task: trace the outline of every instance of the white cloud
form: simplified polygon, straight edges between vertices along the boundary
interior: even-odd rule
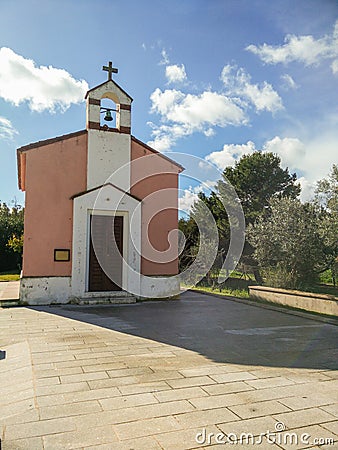
[[[164,49],[162,49],[161,54],[162,58],[159,64],[160,65],[166,65],[170,63],[170,61],[166,50]]]
[[[214,126],[239,125],[245,121],[245,116],[243,110],[236,105],[234,101],[225,95],[210,91],[206,91],[199,95],[185,94],[180,91],[172,90],[165,90],[163,93],[158,87],[151,95],[152,106],[151,111],[161,114],[164,120],[182,124],[195,130],[201,131],[205,125],[210,126]]]
[[[152,124],[153,129],[152,135],[155,139],[148,144],[158,149],[165,150],[175,143],[177,139],[191,134],[195,132],[202,132],[209,136],[213,134],[213,127],[217,126],[224,127],[230,125],[240,125],[246,123],[247,119],[244,111],[230,98],[226,95],[211,91],[205,91],[199,95],[187,94],[177,90],[169,90],[161,91],[158,87],[151,95],[150,99],[152,103],[151,112],[159,114],[163,124],[159,126]],[[167,144],[167,147],[163,147],[163,143]]]
[[[31,110],[40,112],[44,110],[48,110],[52,113],[57,108],[63,111],[67,110],[72,104],[82,102],[85,94],[88,89],[87,81],[74,79],[67,71],[49,66],[43,66],[37,67],[34,61],[17,54],[9,48],[3,47],[0,50],[0,95],[4,100],[17,106],[24,102],[27,102]]]
[[[177,65],[170,65],[166,67],[166,69],[165,74],[168,81],[168,83],[180,83],[184,82],[187,78],[185,70],[185,66],[182,64],[181,66]]]
[[[281,159],[281,164],[283,167],[287,167],[291,170],[302,169],[304,166],[304,159],[306,155],[306,147],[298,138],[281,138],[276,135],[273,139],[266,141],[261,150],[264,152],[271,152],[277,154]],[[251,154],[254,152],[259,150],[252,141],[249,141],[245,144],[225,144],[222,150],[213,152],[206,156],[205,160],[214,164],[223,171],[225,167],[232,166],[244,155]]]
[[[333,61],[331,65],[332,72],[335,74],[338,74],[338,59],[337,59]]]
[[[157,87],[150,96],[151,104],[151,112],[161,115],[161,124],[148,123],[152,128],[152,140],[147,143],[161,151],[170,149],[178,139],[196,132],[203,133],[207,138],[215,135],[215,127],[219,127],[247,125],[249,121],[247,114],[250,105],[254,106],[257,113],[264,110],[274,113],[283,108],[282,99],[269,83],[253,84],[250,76],[244,69],[226,65],[222,71],[221,77],[227,92],[216,92],[209,89],[199,94],[184,93],[180,90],[172,89],[161,90]],[[186,80],[185,66],[181,65],[171,65],[166,67],[166,74],[169,82],[182,81]],[[167,59],[163,49],[165,60]]]
[[[192,206],[198,199],[198,193],[203,192],[207,195],[210,195],[210,192],[214,189],[216,185],[218,180],[207,180],[202,182],[198,185],[194,187],[190,186],[188,189],[184,189],[183,194],[179,199],[179,209],[186,212],[189,212]],[[205,164],[208,165],[210,168],[210,164]]]
[[[301,177],[297,180],[301,186],[301,191],[300,198],[302,202],[307,202],[312,200],[314,196],[314,194],[316,187],[316,182],[312,182],[310,181],[304,177]]]
[[[284,85],[283,85],[285,89],[292,89],[294,90],[298,88],[299,87],[293,79],[289,74],[284,74],[281,76],[282,82],[283,80]]]
[[[17,130],[14,128],[10,120],[0,116],[0,139],[3,139],[12,140],[16,134],[18,134]]]
[[[198,200],[198,196],[196,192],[195,193],[191,187],[189,189],[185,189],[182,197],[180,197],[178,201],[179,209],[179,210],[189,212],[193,204]]]
[[[214,164],[223,171],[225,167],[229,166],[233,166],[237,160],[241,158],[245,154],[250,154],[256,151],[255,144],[251,141],[249,141],[245,144],[225,144],[222,150],[213,152],[206,156],[205,160]]]
[[[306,149],[304,143],[297,138],[281,138],[277,136],[272,139],[266,142],[263,147],[263,151],[267,152],[271,152],[277,154],[281,159],[282,166],[287,167],[291,170],[302,169],[304,166],[304,159],[306,156]]]
[[[324,128],[318,138],[309,137],[304,141],[294,137],[281,137],[277,136],[267,141],[262,145],[261,149],[257,148],[253,142],[249,141],[245,144],[228,144],[224,145],[222,150],[211,153],[205,157],[206,161],[214,164],[223,171],[226,166],[232,166],[244,155],[253,153],[255,151],[272,152],[278,155],[281,159],[281,166],[284,168],[288,167],[291,173],[295,172],[299,174],[298,182],[301,184],[302,190],[300,197],[302,201],[307,201],[311,199],[313,195],[317,181],[327,176],[336,160],[337,151],[338,133],[326,132]]]
[[[282,99],[280,97],[270,84],[265,81],[259,85],[251,83],[251,76],[242,68],[237,69],[235,66],[225,65],[220,76],[229,95],[238,95],[241,99],[251,102],[258,112],[265,110],[273,113],[279,110],[283,109]]]
[[[297,61],[302,63],[306,66],[316,65],[324,60],[338,57],[338,21],[336,21],[333,33],[317,39],[310,35],[305,36],[287,35],[285,38],[283,45],[278,46],[269,45],[265,43],[262,46],[250,45],[245,49],[259,56],[264,63],[271,64],[276,64],[280,63],[287,64],[291,62]]]

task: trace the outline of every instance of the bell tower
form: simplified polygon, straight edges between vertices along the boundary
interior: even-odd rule
[[[92,129],[108,131],[113,131],[127,134],[131,134],[131,104],[133,100],[112,78],[112,73],[118,73],[118,69],[112,67],[112,63],[110,60],[108,66],[103,66],[103,70],[108,72],[108,80],[105,82],[89,90],[86,95],[87,105],[87,130]],[[115,127],[103,126],[100,125],[100,114],[102,113],[106,114],[110,109],[101,107],[101,99],[108,98],[114,102],[116,106],[116,120]]]
[[[108,79],[103,83],[89,90],[86,95],[86,128],[88,132],[88,151],[87,174],[87,188],[92,189],[101,186],[120,168],[130,162],[131,148],[131,104],[133,100],[112,78],[112,73],[118,73],[118,69],[114,68],[110,60],[107,66],[103,66],[102,70],[108,72]],[[110,179],[116,186],[128,192],[130,188],[130,174],[126,173],[123,177],[120,170],[116,180]],[[102,99],[110,99],[114,104],[114,108],[104,107],[102,103]],[[107,123],[102,124],[101,120],[102,114]],[[115,124],[112,117],[115,116]]]

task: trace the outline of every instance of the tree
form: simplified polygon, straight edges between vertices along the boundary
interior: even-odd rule
[[[315,193],[315,203],[322,211],[319,230],[322,238],[327,246],[327,268],[331,270],[333,284],[336,285],[336,277],[338,270],[338,201],[338,166],[334,164],[328,177],[318,181]]]
[[[255,152],[248,155],[244,155],[234,166],[225,168],[223,175],[223,179],[218,184],[218,190],[221,191],[226,182],[230,182],[235,189],[241,202],[247,224],[253,224],[264,212],[269,206],[270,199],[283,197],[296,198],[299,194],[301,189],[299,184],[296,184],[297,179],[296,174],[290,174],[288,169],[282,169],[280,165],[281,161],[277,155],[270,153]],[[262,278],[257,266],[257,263],[253,257],[254,248],[250,242],[246,239],[241,262],[250,267],[258,283],[262,283]]]
[[[228,191],[229,182],[236,191],[242,206],[247,224],[253,223],[269,206],[269,201],[273,198],[280,198],[285,197],[296,198],[300,192],[300,185],[295,183],[297,179],[295,174],[290,174],[288,170],[280,167],[281,159],[272,153],[255,152],[249,155],[245,155],[232,167],[227,167],[223,173],[223,179],[219,181],[215,191],[208,196],[200,192],[198,202],[204,202],[211,212],[216,222],[219,235],[219,251],[215,270],[221,267],[228,249],[230,237],[230,228],[227,214],[221,200],[229,198]],[[242,261],[251,267],[257,282],[261,283],[262,281],[257,265],[252,256],[254,249],[246,239]],[[197,226],[193,233],[189,233],[192,239],[187,248],[194,248],[198,243],[198,234]],[[185,249],[181,259],[187,264],[192,258],[191,252]],[[180,228],[183,233],[186,226],[181,221]],[[227,208],[235,207],[226,200]],[[189,227],[193,227],[190,222]]]
[[[11,242],[15,243],[16,249],[19,249],[17,240],[22,240],[24,217],[24,211],[22,207],[16,204],[11,208],[8,207],[6,203],[0,203],[0,272],[8,270],[14,270],[21,266],[21,252],[14,251]]]
[[[253,223],[261,214],[266,207],[268,207],[270,199],[283,197],[296,198],[300,193],[301,189],[299,184],[296,184],[297,178],[296,174],[290,174],[288,168],[282,169],[280,165],[281,161],[277,155],[270,153],[255,152],[249,155],[245,155],[232,167],[228,167],[224,170],[223,175],[232,185],[235,189],[241,202],[244,212],[247,224]],[[220,181],[221,185],[225,181]]]
[[[256,222],[248,227],[247,232],[248,239],[255,249],[254,254],[261,268],[268,269],[268,282],[275,287],[298,288],[313,284],[326,263],[326,245],[319,231],[320,211],[312,204],[303,204],[297,199],[287,198],[271,199],[270,209],[266,214],[258,218]]]

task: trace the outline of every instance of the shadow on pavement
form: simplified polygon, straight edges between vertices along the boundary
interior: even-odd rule
[[[185,292],[178,301],[150,301],[130,305],[94,306],[60,306],[32,307],[32,309],[70,318],[109,329],[172,345],[197,352],[216,362],[236,364],[319,369],[338,369],[338,328],[333,325],[277,311],[193,292]]]

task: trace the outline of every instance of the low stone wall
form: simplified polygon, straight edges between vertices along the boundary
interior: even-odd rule
[[[249,292],[251,298],[288,306],[312,312],[314,312],[332,316],[338,316],[338,298],[330,295],[309,293],[305,292],[281,289],[262,286],[249,286]]]

